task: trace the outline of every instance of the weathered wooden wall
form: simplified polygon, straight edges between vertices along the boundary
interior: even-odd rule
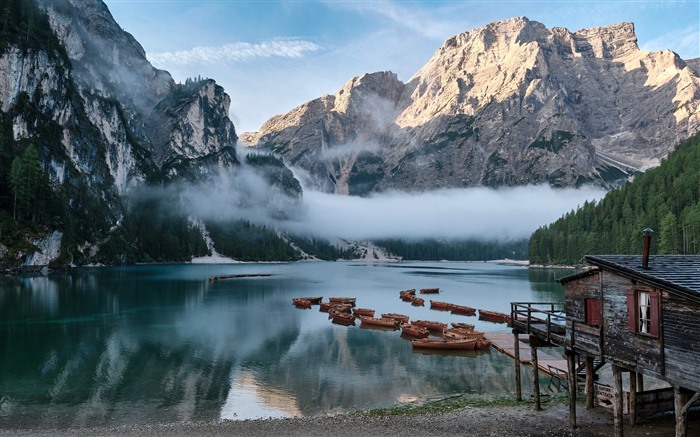
[[[654,338],[648,335],[630,332],[628,326],[627,300],[626,291],[632,287],[636,290],[652,290],[651,288],[638,284],[633,284],[631,280],[607,271],[601,272],[603,287],[603,325],[604,351],[607,362],[616,362],[624,367],[641,369],[647,374],[651,373],[662,377],[664,370],[664,359],[661,338]],[[662,302],[665,297],[665,292],[662,297]],[[663,303],[661,312],[663,315]]]
[[[661,302],[662,308],[662,333],[664,337],[665,359],[665,378],[675,384],[700,392],[700,304],[671,293],[663,293]]]
[[[599,346],[600,328],[585,325],[586,318],[585,299],[590,298],[600,298],[600,273],[594,273],[590,275],[565,284],[565,307],[567,316],[570,320],[567,324],[567,338],[571,338],[573,333],[573,343],[569,346],[573,346],[577,352],[583,352],[593,356],[600,356],[601,352]]]

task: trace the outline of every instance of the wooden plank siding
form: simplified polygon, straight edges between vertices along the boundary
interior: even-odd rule
[[[662,293],[662,324],[665,352],[665,379],[674,384],[698,391],[700,391],[700,304],[670,293]]]
[[[607,361],[632,369],[636,368],[658,376],[664,376],[664,355],[662,347],[662,336],[655,338],[647,334],[630,332],[626,293],[628,289],[654,291],[650,287],[634,283],[629,279],[608,271],[601,271],[602,290],[603,331],[604,353]]]

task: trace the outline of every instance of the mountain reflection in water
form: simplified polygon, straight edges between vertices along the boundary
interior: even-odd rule
[[[526,268],[485,263],[411,263],[393,264],[321,263],[286,264],[170,265],[84,269],[61,275],[0,278],[0,420],[9,427],[64,427],[115,425],[193,420],[239,419],[323,414],[396,405],[407,401],[437,398],[466,393],[481,398],[513,394],[513,361],[496,351],[466,356],[413,353],[411,344],[395,331],[387,332],[334,325],[314,305],[311,310],[297,310],[290,302],[294,296],[355,296],[359,305],[381,312],[401,312],[415,319],[474,322],[481,331],[507,330],[507,327],[400,302],[399,289],[441,287],[440,300],[499,311],[508,311],[510,301],[563,300],[563,290],[545,274],[534,274]],[[270,273],[271,277],[245,278],[208,282],[210,275]]]

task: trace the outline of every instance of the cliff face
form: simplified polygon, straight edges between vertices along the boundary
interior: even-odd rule
[[[281,154],[289,162],[309,170],[317,187],[341,193],[360,194],[390,189],[416,190],[479,185],[499,186],[544,183],[559,187],[591,183],[610,187],[637,171],[656,165],[679,142],[700,130],[700,80],[695,70],[671,51],[651,53],[639,50],[631,22],[573,32],[560,28],[549,29],[525,18],[513,18],[449,38],[425,66],[404,85],[391,72],[377,73],[355,78],[333,96],[325,96],[266,122],[257,133],[243,134],[246,143]]]
[[[69,239],[87,263],[95,253],[98,243],[121,224],[126,211],[124,199],[133,189],[148,184],[161,184],[173,181],[203,182],[221,171],[235,174],[242,166],[236,154],[237,135],[228,114],[230,98],[214,80],[208,79],[176,84],[168,72],[154,68],[147,60],[143,49],[136,40],[115,22],[104,3],[99,0],[20,0],[12,14],[28,23],[27,39],[19,34],[0,43],[0,137],[6,134],[11,140],[10,161],[4,162],[1,152],[0,209],[6,209],[10,195],[3,191],[11,189],[4,173],[14,157],[20,155],[31,142],[38,151],[41,169],[47,173],[55,198],[62,198],[67,208],[66,216],[79,225],[71,232],[58,233]],[[30,38],[31,24],[38,21],[42,24],[42,37]],[[54,228],[50,225],[42,231],[54,236]],[[295,189],[291,197],[298,199],[302,191]],[[27,263],[33,263],[30,251],[25,253]],[[39,241],[36,234],[27,241]],[[67,225],[63,218],[58,230]]]

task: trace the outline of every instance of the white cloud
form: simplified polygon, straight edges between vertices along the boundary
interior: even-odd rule
[[[700,56],[700,28],[697,26],[690,26],[681,29],[677,29],[645,42],[641,47],[643,50],[654,51],[670,49],[679,54],[684,59],[691,59]]]
[[[299,221],[282,223],[282,227],[292,232],[312,234],[328,238],[336,237],[356,240],[390,238],[422,239],[427,238],[502,240],[527,238],[539,227],[550,223],[589,200],[600,200],[606,192],[596,188],[572,189],[553,189],[545,185],[495,189],[485,188],[449,189],[420,193],[395,192],[379,194],[367,198],[343,196],[305,190],[304,197],[305,215]]]
[[[148,58],[155,66],[166,67],[173,65],[203,64],[214,64],[234,61],[249,61],[255,59],[276,57],[298,59],[308,54],[320,51],[322,47],[314,42],[297,39],[276,39],[258,43],[236,42],[216,47],[206,47],[202,46],[183,51],[156,53],[149,53]]]

